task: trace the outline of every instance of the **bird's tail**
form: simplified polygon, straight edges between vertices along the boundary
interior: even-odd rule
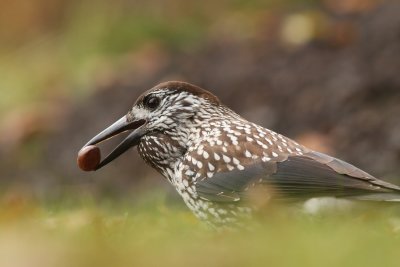
[[[351,198],[357,200],[370,201],[375,201],[394,202],[400,202],[400,192],[398,193],[377,193],[365,195],[357,196]]]

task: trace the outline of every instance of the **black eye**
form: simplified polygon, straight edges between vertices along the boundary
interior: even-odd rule
[[[158,107],[160,103],[160,99],[158,97],[152,96],[150,96],[144,99],[144,106],[145,106],[151,109],[154,109]]]

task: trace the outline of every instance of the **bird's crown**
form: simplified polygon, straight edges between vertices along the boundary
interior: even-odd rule
[[[185,122],[185,120],[194,118],[203,112],[208,107],[218,108],[221,104],[218,98],[208,91],[194,85],[188,83],[176,81],[168,81],[160,84],[142,94],[136,101],[132,108],[127,115],[127,120],[145,120],[147,123],[147,128],[154,130],[163,130],[172,128]]]
[[[181,94],[186,95],[190,95],[208,100],[212,104],[219,105],[220,103],[219,99],[215,95],[208,91],[195,85],[189,83],[178,81],[170,81],[164,82],[159,84],[145,92],[139,97],[135,104],[137,104],[144,100],[144,99],[150,95],[155,94],[161,93],[161,95],[165,94],[170,95],[177,95]]]

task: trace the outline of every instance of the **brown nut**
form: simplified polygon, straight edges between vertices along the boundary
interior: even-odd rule
[[[99,164],[101,159],[101,155],[100,150],[97,146],[91,145],[84,147],[79,151],[77,159],[77,163],[80,169],[84,171],[94,171]]]

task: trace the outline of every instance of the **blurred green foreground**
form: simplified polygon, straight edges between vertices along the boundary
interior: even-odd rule
[[[74,200],[75,204],[59,203],[51,206],[11,199],[8,203],[3,203],[0,221],[0,267],[93,266],[352,266],[399,266],[400,231],[400,217],[395,217],[395,211],[376,207],[370,207],[362,212],[313,216],[305,215],[291,215],[281,210],[272,210],[250,225],[252,230],[217,232],[198,222],[189,212],[178,207],[166,207],[160,196],[153,195],[142,199],[135,206],[112,202],[95,203],[90,200]]]

